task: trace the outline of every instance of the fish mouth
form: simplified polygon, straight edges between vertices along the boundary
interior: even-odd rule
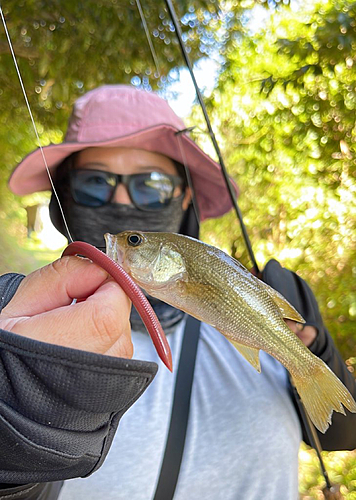
[[[104,236],[106,244],[106,252],[107,256],[116,262],[121,266],[123,267],[124,261],[124,252],[122,248],[120,246],[117,241],[116,236],[109,234],[111,233],[106,233]]]
[[[119,248],[117,248],[116,251],[116,259],[115,259],[118,264],[123,267],[124,263],[124,252]]]

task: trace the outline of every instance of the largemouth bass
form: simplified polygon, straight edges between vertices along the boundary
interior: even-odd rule
[[[115,236],[109,234],[105,235],[108,256],[119,263],[140,287],[149,294],[211,325],[221,332],[256,369],[260,372],[259,349],[264,350],[283,364],[290,373],[297,390],[312,421],[321,432],[325,432],[331,422],[331,417],[333,410],[344,413],[343,404],[350,412],[356,412],[356,404],[349,391],[321,359],[314,355],[286,325],[284,318],[304,323],[304,319],[282,295],[254,276],[240,263],[219,249],[192,238],[178,234],[131,231],[125,231]]]

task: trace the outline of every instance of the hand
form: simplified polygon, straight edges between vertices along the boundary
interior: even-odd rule
[[[319,332],[324,332],[324,327],[316,299],[312,291],[306,282],[297,274],[282,267],[276,260],[272,259],[267,264],[262,273],[262,279],[268,284],[281,293],[296,309],[303,317],[306,321],[306,325],[302,325],[298,323],[288,320],[286,322],[293,332],[297,334],[304,344],[308,347],[312,346]]]
[[[0,328],[40,341],[92,352],[127,358],[131,358],[133,354],[129,319],[131,302],[118,284],[110,279],[105,271],[89,260],[77,257],[64,257],[24,278],[14,296],[0,314]],[[82,299],[78,303],[71,305],[73,298]]]
[[[317,331],[315,327],[308,325],[304,326],[304,325],[291,320],[285,319],[285,321],[287,325],[300,339],[307,347],[311,345],[315,339],[317,335]]]
[[[317,335],[317,329],[309,324],[305,326],[292,320],[284,319],[287,325],[300,339],[308,348],[312,344],[315,339]],[[260,271],[258,274],[254,268],[250,270],[252,274],[262,280],[263,280],[263,275]]]

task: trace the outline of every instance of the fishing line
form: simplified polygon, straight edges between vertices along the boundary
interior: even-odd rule
[[[58,203],[59,207],[67,233],[71,242],[73,242],[61,204],[53,182],[53,180],[46,160],[41,142],[39,136],[36,124],[34,120],[33,116],[21,75],[17,62],[13,47],[10,36],[2,9],[0,4],[0,13],[5,32],[10,50],[16,70],[25,101],[30,117],[32,124],[39,146],[39,147],[43,160],[50,182],[52,189]]]
[[[137,7],[141,20],[146,36],[149,46],[153,60],[156,66],[156,70],[157,72],[155,76],[158,78],[160,75],[159,65],[157,55],[154,48],[150,34],[148,28],[146,21],[141,5],[140,0],[136,0],[136,3]]]

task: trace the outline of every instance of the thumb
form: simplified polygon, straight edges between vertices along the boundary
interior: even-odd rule
[[[78,304],[61,307],[32,316],[5,317],[1,322],[1,327],[14,333],[40,341],[87,351],[124,357],[132,357],[133,349],[131,340],[129,319],[131,302],[119,285],[113,281],[108,281],[101,286],[85,301]]]
[[[14,317],[19,316],[32,316],[70,304],[74,298],[86,298],[94,293],[108,278],[108,274],[101,268],[89,260],[78,257],[64,257],[32,273],[24,278],[14,296],[7,306],[2,311],[1,315]]]

